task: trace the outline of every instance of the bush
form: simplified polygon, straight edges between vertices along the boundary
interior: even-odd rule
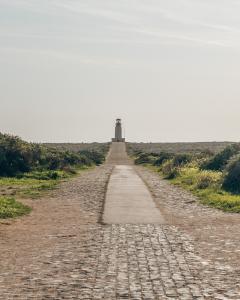
[[[60,150],[36,144],[26,142],[17,137],[4,134],[0,134],[0,176],[12,177],[17,176],[21,176],[21,174],[32,171],[42,171],[49,170],[53,172],[48,175],[53,179],[57,179],[58,174],[53,171],[62,170],[69,166],[83,166],[98,165],[102,163],[105,158],[104,154],[106,150],[104,147],[100,152],[87,150],[76,153],[72,151]]]
[[[205,189],[216,184],[220,182],[221,177],[222,173],[218,172],[208,171],[202,171],[197,177],[197,181],[196,188],[201,189]]]
[[[151,154],[147,153],[141,153],[135,160],[135,164],[150,164],[154,163],[155,159]]]
[[[91,163],[94,164],[99,165],[103,163],[105,159],[105,158],[104,154],[98,151],[92,150],[84,150],[79,152],[80,156],[85,156],[89,161],[91,165]]]
[[[22,141],[17,137],[12,136],[8,135],[4,135],[0,134],[0,176],[13,176],[19,173],[27,172],[31,169],[32,159],[33,161],[32,153],[32,149],[31,144]]]
[[[192,156],[188,154],[176,154],[172,159],[165,161],[162,165],[161,170],[166,179],[173,179],[177,177],[180,173],[180,172],[184,165],[185,165],[191,161],[192,160]]]
[[[222,186],[223,189],[229,192],[236,194],[240,194],[240,161],[238,160],[237,160],[229,165],[227,174],[224,179]]]
[[[174,167],[178,167],[182,166],[187,163],[190,162],[192,157],[190,156],[192,155],[186,154],[176,154],[173,159],[173,163],[172,161]]]
[[[178,168],[174,166],[173,161],[174,160],[169,160],[165,162],[162,166],[161,170],[163,174],[165,179],[173,179],[177,177],[179,173],[179,172]]]
[[[173,157],[173,154],[172,153],[164,152],[160,152],[160,154],[158,156],[156,161],[154,162],[154,166],[161,166],[164,162]]]
[[[206,150],[201,151],[198,153],[196,153],[196,157],[199,159],[204,158],[209,158],[213,156],[214,154],[214,152],[209,149],[204,149]]]
[[[212,158],[206,161],[201,165],[201,169],[208,170],[222,171],[226,166],[229,160],[240,151],[240,144],[232,144],[234,145],[227,146],[225,149],[218,153]]]

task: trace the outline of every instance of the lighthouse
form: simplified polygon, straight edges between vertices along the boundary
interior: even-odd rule
[[[115,136],[112,140],[112,142],[125,142],[125,138],[122,137],[122,128],[121,119],[116,119],[115,132]]]

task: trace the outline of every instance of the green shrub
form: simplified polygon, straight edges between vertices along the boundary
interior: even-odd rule
[[[227,173],[224,179],[222,186],[223,189],[229,192],[236,194],[240,194],[240,162],[239,160],[235,160],[237,161],[231,163],[228,167]]]
[[[205,189],[211,186],[215,185],[220,182],[221,177],[222,173],[220,172],[209,171],[205,170],[207,171],[201,171],[198,175],[197,177],[197,181],[196,188],[201,189]]]
[[[169,160],[164,163],[163,164],[161,168],[161,172],[163,173],[165,179],[173,179],[177,177],[179,173],[179,169],[175,166],[174,167],[173,160]]]
[[[26,142],[17,137],[4,134],[0,134],[0,176],[10,177],[19,176],[24,173],[38,170],[41,171],[49,170],[53,172],[47,175],[52,179],[57,179],[58,174],[53,171],[62,170],[68,166],[81,166],[100,165],[104,160],[107,147],[102,147],[100,151],[89,150],[81,151],[78,153],[71,151],[63,150],[55,148],[50,148],[40,145]]]
[[[141,153],[135,160],[135,164],[150,164],[154,163],[155,159],[151,154],[147,153]]]
[[[206,150],[203,150],[198,153],[196,153],[196,157],[201,159],[202,158],[206,158],[204,159],[208,158],[213,157],[214,153],[214,152],[209,149],[204,149]]]
[[[17,137],[12,136],[8,135],[4,135],[0,134],[0,176],[15,176],[17,173],[28,172],[31,168],[33,156],[32,158],[32,145],[22,141]]]
[[[154,162],[154,166],[161,166],[164,162],[173,157],[173,154],[172,153],[164,152],[159,152],[161,153],[157,156],[157,160]]]
[[[228,146],[223,150],[210,159],[206,161],[201,165],[201,169],[209,170],[222,171],[226,166],[229,160],[240,151],[240,144],[234,144],[229,146]]]
[[[158,158],[161,153],[160,154],[155,152],[150,152],[149,154],[153,157]]]
[[[98,151],[92,150],[83,150],[78,153],[83,157],[87,158],[89,161],[91,165],[91,163],[94,164],[99,165],[103,163],[105,159],[105,158],[104,154]]]
[[[172,179],[178,176],[180,171],[182,167],[191,161],[192,157],[191,155],[187,154],[177,154],[173,156],[173,158],[164,162],[163,163],[161,169],[162,173],[164,174],[166,179]]]
[[[176,154],[174,157],[172,162],[174,167],[178,167],[182,166],[187,163],[190,162],[192,157],[190,156],[192,155],[186,154]]]

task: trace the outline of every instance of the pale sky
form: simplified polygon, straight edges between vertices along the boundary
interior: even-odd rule
[[[0,131],[18,135],[27,140],[39,142],[75,142],[108,141],[113,135],[115,118],[123,118],[127,141],[158,142],[231,140],[237,142],[240,138],[240,0],[57,0],[0,0]]]

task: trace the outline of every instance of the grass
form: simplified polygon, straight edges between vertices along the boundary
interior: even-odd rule
[[[110,144],[111,143],[105,142],[107,143],[99,143],[95,142],[93,143],[44,143],[44,145],[50,148],[55,148],[61,150],[69,150],[75,152],[81,151],[84,150],[92,150],[102,152],[106,154],[109,148]]]
[[[36,199],[42,196],[51,190],[56,189],[60,182],[67,180],[78,174],[82,171],[94,167],[88,167],[84,166],[65,171],[36,171],[29,173],[23,174],[20,178],[12,177],[0,177],[0,218],[14,218],[28,213],[32,210],[27,206],[23,205],[22,203],[15,200],[15,198],[19,199],[24,198]]]
[[[9,218],[13,218],[29,213],[31,210],[31,208],[15,200],[14,198],[10,197],[0,197],[0,218],[4,219]]]
[[[45,192],[56,188],[59,183],[64,180],[71,178],[82,171],[92,167],[82,167],[76,168],[70,172],[60,171],[36,171],[24,174],[20,178],[12,177],[0,177],[0,197],[1,195],[1,189],[5,191],[9,189],[15,191],[15,195],[21,197],[25,197],[36,198],[40,196]]]
[[[36,180],[36,182],[34,183],[29,184],[29,182],[26,182],[26,184],[23,188],[19,193],[19,196],[21,197],[34,198],[32,199],[42,196],[44,192],[52,190],[56,188],[59,182],[59,180],[48,180],[45,182],[40,181],[42,180]]]
[[[205,205],[219,209],[226,212],[236,213],[240,213],[240,195],[235,195],[228,192],[223,191],[221,188],[222,172],[206,171],[202,171],[198,169],[200,168],[190,166],[180,169],[179,175],[176,178],[168,180],[173,184],[181,187],[189,191],[199,198],[201,203]],[[199,181],[202,177],[206,178],[206,175],[211,177],[211,181],[208,187],[204,188],[199,188]],[[159,168],[151,166],[146,166],[149,168],[159,173],[161,177],[163,177]]]
[[[14,191],[14,196],[17,196],[21,198],[24,197],[36,198],[42,195],[42,192],[53,189],[56,187],[59,182],[59,179],[55,180],[49,180],[26,178],[28,177],[25,178],[0,178],[0,186],[2,190],[7,191],[5,190],[11,191],[9,192]]]
[[[209,189],[193,191],[195,195],[199,197],[201,199],[201,203],[215,208],[220,209],[226,212],[239,213],[240,213],[240,195],[233,195],[227,192],[222,191],[220,190],[216,190],[209,188]]]
[[[220,152],[222,150],[227,146],[233,143],[231,142],[198,142],[192,143],[188,142],[184,143],[136,143],[129,143],[128,141],[127,145],[127,149],[129,154],[133,153],[131,152],[139,151],[147,153],[151,153],[152,152],[156,153],[160,153],[161,151],[178,154],[183,153],[197,153],[208,150],[212,151],[214,153]]]

